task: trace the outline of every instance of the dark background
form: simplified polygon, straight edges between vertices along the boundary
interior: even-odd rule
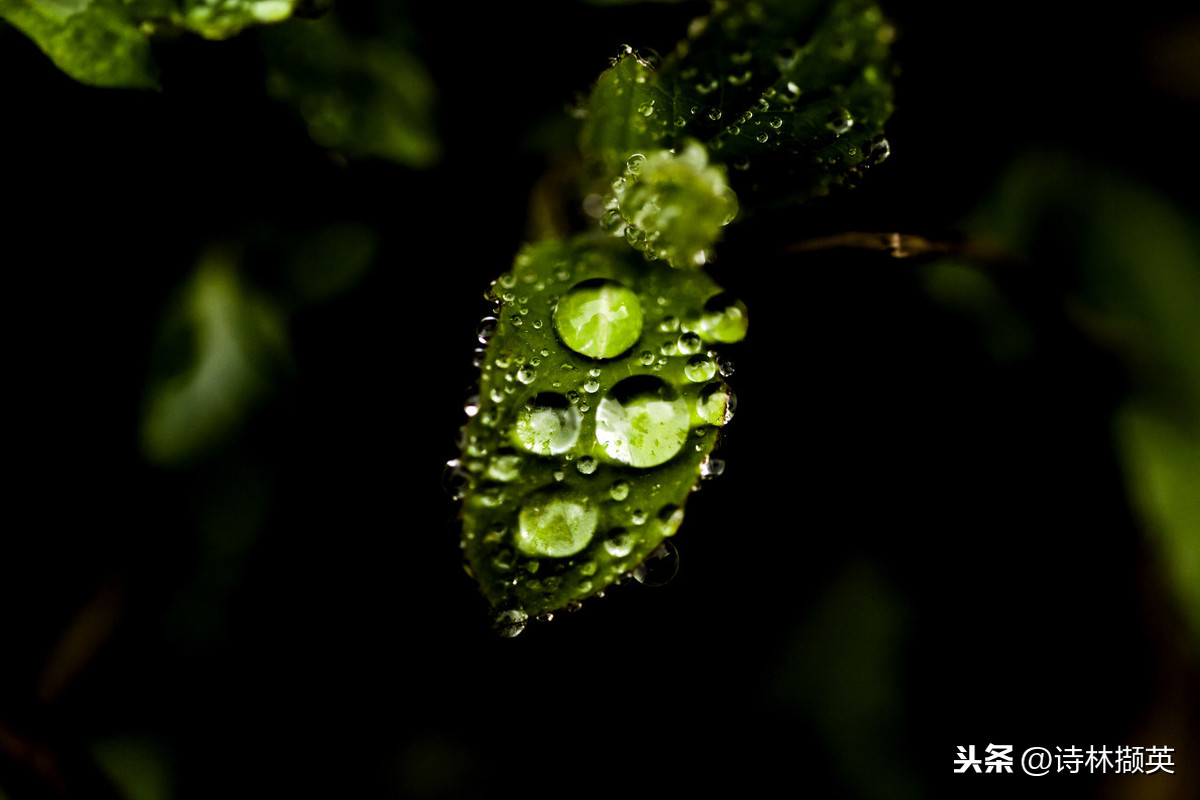
[[[750,307],[749,338],[730,350],[739,405],[721,448],[727,472],[693,497],[679,537],[680,573],[663,588],[626,585],[509,641],[491,633],[486,605],[460,566],[454,504],[439,486],[473,376],[470,359],[485,289],[527,237],[527,197],[553,160],[535,143],[624,43],[667,51],[702,5],[411,4],[407,10],[437,87],[442,160],[429,170],[329,158],[264,90],[255,32],[221,43],[184,38],[159,46],[162,93],[99,90],[73,84],[12,30],[0,31],[0,136],[8,376],[10,503],[0,567],[0,786],[13,798],[58,796],[46,774],[66,775],[63,796],[112,796],[105,769],[168,787],[146,797],[264,796],[481,797],[507,793],[692,794],[699,790],[847,798],[1040,795],[1114,798],[1195,796],[1200,747],[1194,677],[1173,598],[1129,507],[1109,423],[1131,380],[1115,357],[1084,336],[1066,312],[1072,255],[1048,245],[1033,268],[999,269],[994,277],[1035,334],[1030,356],[998,366],[971,320],[942,308],[924,291],[920,264],[857,251],[784,255],[786,244],[833,230],[895,230],[951,238],[1017,152],[1062,148],[1135,175],[1193,213],[1198,72],[1161,38],[1198,18],[1154,2],[1100,10],[1093,3],[884,4],[898,29],[896,112],[887,129],[893,155],[853,193],[731,228],[712,274]],[[339,218],[366,222],[382,242],[373,270],[354,291],[288,319],[293,367],[232,443],[197,466],[153,468],[137,452],[137,418],[161,309],[208,241],[245,239],[264,225],[281,238]],[[1176,776],[951,776],[956,745],[1166,745],[1176,747]],[[46,667],[67,631],[95,630],[66,680],[46,697]],[[369,27],[371,7],[345,3],[347,19]],[[270,292],[275,273],[249,265],[253,278]]]

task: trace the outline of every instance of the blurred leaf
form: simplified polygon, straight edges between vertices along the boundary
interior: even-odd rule
[[[178,359],[177,368],[149,383],[141,424],[141,445],[145,457],[156,464],[171,466],[189,463],[223,442],[238,429],[255,403],[267,393],[273,369],[284,360],[287,351],[285,327],[281,313],[265,298],[258,295],[240,281],[231,255],[221,250],[205,254],[168,318],[159,343],[161,352]]]
[[[375,260],[379,245],[379,238],[374,229],[362,223],[347,221],[328,225],[305,236],[292,253],[286,265],[288,282],[299,302],[303,304],[317,303],[337,297],[349,291],[363,279]]]
[[[102,87],[153,88],[157,86],[157,70],[147,38],[139,29],[137,21],[120,0],[0,0],[0,17],[6,19],[32,39],[60,70],[82,83]]]
[[[169,755],[162,744],[150,738],[130,736],[100,740],[91,747],[93,756],[99,766],[127,800],[169,800],[174,794],[174,778]]]
[[[268,93],[293,107],[303,118],[315,143],[356,158],[381,158],[416,168],[431,166],[440,156],[440,144],[433,128],[435,87],[423,63],[410,51],[405,40],[403,23],[394,14],[386,15],[380,34],[369,38],[355,36],[343,28],[334,12],[316,21],[298,20],[265,32],[264,45],[269,64]]]
[[[803,711],[821,736],[845,781],[858,788],[860,796],[874,800],[896,800],[920,796],[916,779],[899,755],[899,739],[903,713],[899,677],[906,626],[904,599],[894,593],[871,564],[858,561],[843,568],[793,638],[773,687],[778,699]]]
[[[1066,155],[1038,154],[1019,158],[1005,171],[991,199],[972,217],[975,233],[1001,241],[1036,260],[1041,252],[1061,260],[1065,255],[1076,262],[1070,288],[1077,302],[1076,319],[1088,333],[1123,357],[1133,386],[1129,399],[1117,412],[1114,426],[1130,492],[1148,534],[1158,541],[1166,569],[1198,641],[1200,637],[1200,596],[1197,592],[1200,554],[1200,242],[1195,223],[1176,204],[1149,186]]]
[[[158,72],[150,46],[150,38],[160,31],[187,31],[212,39],[226,39],[249,27],[280,22],[298,10],[313,11],[313,4],[291,0],[123,0],[0,0],[0,18],[6,19],[32,39],[61,70],[82,83],[101,87],[154,88],[158,86]]]
[[[675,147],[687,137],[707,144],[711,159],[732,166],[735,190],[754,193],[756,207],[807,200],[859,175],[863,169],[884,160],[890,151],[881,133],[892,108],[891,69],[888,52],[894,31],[871,0],[770,1],[717,3],[712,14],[693,23],[689,34],[657,71],[630,51],[620,56],[598,82],[589,99],[582,146],[602,175],[612,178],[631,153]]]

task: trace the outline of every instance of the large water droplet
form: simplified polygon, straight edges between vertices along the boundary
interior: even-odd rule
[[[595,532],[599,516],[597,510],[583,496],[550,488],[530,495],[521,507],[518,518],[519,528],[515,544],[524,553],[531,556],[559,558],[573,555],[586,547]]]
[[[716,374],[716,365],[712,358],[705,354],[699,354],[691,357],[686,364],[684,368],[684,373],[689,380],[695,383],[699,383],[710,380]]]
[[[733,343],[741,341],[745,337],[748,327],[748,312],[744,303],[725,291],[709,298],[706,302],[699,321],[699,331],[706,340],[725,343]]]
[[[736,404],[735,396],[728,386],[720,382],[713,382],[704,387],[696,403],[696,410],[699,417],[710,424],[720,426],[727,424],[732,419]]]
[[[662,586],[669,582],[678,573],[679,561],[678,551],[670,541],[664,541],[657,550],[632,572],[633,577],[641,584],[651,586]]]
[[[573,447],[578,439],[580,428],[580,414],[563,395],[551,392],[544,392],[539,394],[519,411],[512,435],[514,442],[528,452],[539,455],[549,455],[562,453]]]
[[[678,453],[686,440],[690,419],[687,406],[672,387],[657,377],[641,375],[628,378],[618,383],[600,402],[596,412],[596,438],[610,459],[635,467],[652,467],[666,462]]]
[[[554,313],[554,327],[562,341],[573,350],[589,357],[601,359],[612,358],[629,349],[640,338],[643,316],[640,302],[632,290],[614,281],[603,279],[594,279],[577,284],[558,300]]]

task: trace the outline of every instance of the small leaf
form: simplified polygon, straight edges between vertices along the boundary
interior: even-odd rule
[[[453,465],[464,481],[462,543],[469,569],[498,614],[498,626],[516,633],[526,618],[571,606],[605,588],[646,561],[680,526],[686,501],[704,473],[721,428],[732,416],[733,394],[718,372],[716,352],[709,349],[714,309],[705,302],[726,296],[704,272],[674,270],[661,262],[641,263],[611,239],[587,237],[529,245],[491,288],[499,310],[480,330],[488,348],[483,354],[478,398],[468,405],[469,420],[462,432],[462,455]],[[724,299],[721,308],[737,305]]]
[[[6,19],[28,36],[64,72],[79,82],[99,87],[152,88],[157,86],[157,70],[148,41],[120,0],[0,0],[0,18]]]
[[[269,63],[268,92],[297,110],[317,144],[356,158],[378,157],[416,168],[431,166],[440,157],[440,145],[433,127],[435,87],[424,65],[404,44],[400,20],[391,20],[377,38],[357,39],[343,29],[336,14],[331,12],[317,21],[299,20],[264,32],[264,46]]]
[[[633,153],[662,148],[673,149],[689,139],[704,143],[712,161],[730,165],[732,187],[756,208],[806,200],[826,193],[834,185],[857,179],[862,170],[884,160],[890,152],[882,128],[892,109],[891,69],[888,52],[894,32],[872,0],[832,0],[801,2],[773,1],[717,3],[712,14],[693,23],[690,36],[656,70],[629,51],[603,74],[590,96],[582,146],[605,181],[619,174],[620,164]]]
[[[269,301],[245,286],[238,276],[231,255],[217,250],[204,257],[166,322],[159,344],[161,358],[175,363],[149,384],[141,422],[141,445],[145,457],[156,464],[174,466],[189,463],[227,440],[269,388],[273,369],[286,357],[285,324],[282,315]]]

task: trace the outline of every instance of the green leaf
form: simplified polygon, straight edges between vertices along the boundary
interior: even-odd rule
[[[895,32],[872,0],[799,1],[717,3],[712,14],[693,23],[690,34],[656,71],[629,51],[604,73],[591,94],[582,143],[586,155],[606,180],[621,173],[614,170],[632,153],[677,146],[689,138],[706,144],[711,159],[733,167],[732,183],[739,196],[752,194],[755,208],[801,201],[826,193],[834,185],[857,180],[864,169],[882,161],[890,153],[882,129],[893,108],[889,48]]]
[[[679,528],[688,497],[710,466],[719,430],[732,416],[733,394],[722,378],[713,344],[716,330],[736,339],[722,323],[729,314],[744,319],[744,310],[703,272],[674,270],[661,262],[641,263],[623,245],[599,236],[541,243],[524,248],[512,268],[491,285],[499,311],[482,326],[481,340],[485,340],[478,397],[468,404],[469,421],[462,431],[462,457],[451,463],[463,481],[462,543],[469,568],[496,612],[498,625],[508,634],[518,633],[528,618],[575,605],[637,569]]]
[[[166,467],[188,464],[225,442],[237,430],[255,404],[267,393],[274,370],[287,356],[285,323],[282,314],[274,305],[245,285],[238,275],[231,254],[214,250],[203,258],[168,317],[159,341],[160,361],[161,374],[149,383],[142,415],[140,436],[143,455],[152,462]]]
[[[0,0],[0,15],[29,37],[61,70],[77,81],[98,87],[153,88],[157,86],[157,71],[147,39],[120,0]]]
[[[264,45],[269,64],[268,91],[275,98],[293,107],[304,120],[312,139],[320,145],[357,158],[381,158],[416,168],[432,166],[440,156],[440,144],[433,127],[435,87],[424,65],[406,46],[402,22],[389,15],[382,32],[373,38],[354,37],[342,27],[335,12],[315,21],[297,20],[264,32]]]

